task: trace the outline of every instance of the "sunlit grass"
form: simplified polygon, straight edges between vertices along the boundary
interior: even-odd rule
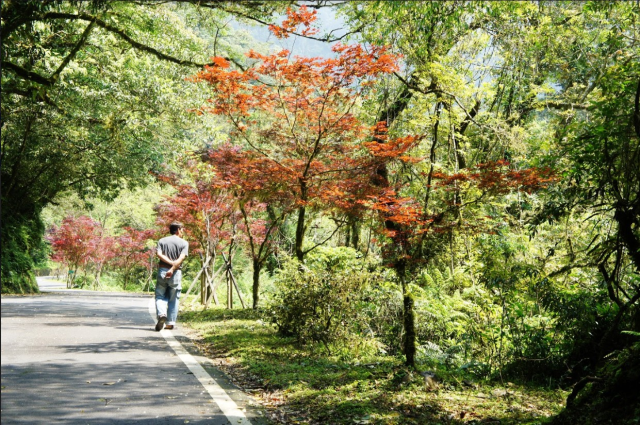
[[[461,385],[450,370],[435,392],[426,388],[423,376],[408,371],[403,365],[401,358],[385,355],[372,355],[370,350],[360,350],[358,355],[352,347],[337,347],[331,356],[322,346],[300,347],[293,340],[279,337],[274,327],[252,310],[228,310],[215,307],[205,311],[188,311],[181,314],[181,321],[199,334],[198,346],[241,386],[251,392],[269,408],[283,410],[287,423],[368,423],[375,424],[466,423],[484,420],[493,420],[513,424],[540,424],[561,409],[566,393],[561,391],[527,387],[513,384],[477,381],[474,387],[468,388]]]

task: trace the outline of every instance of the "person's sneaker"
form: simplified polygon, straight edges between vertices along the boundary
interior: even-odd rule
[[[169,330],[173,330],[175,327],[175,325],[166,325],[164,329]]]
[[[160,331],[164,328],[164,324],[166,321],[166,316],[160,316],[156,325],[155,328],[156,331]]]

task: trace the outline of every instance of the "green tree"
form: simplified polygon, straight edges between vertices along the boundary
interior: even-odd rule
[[[557,228],[536,241],[535,249],[546,253],[537,258],[531,253],[507,256],[507,268],[516,267],[521,260],[551,281],[580,267],[585,281],[600,272],[605,286],[585,290],[585,306],[597,300],[601,288],[612,294],[611,301],[617,311],[610,324],[618,326],[623,317],[630,318],[636,301],[633,285],[633,253],[637,251],[636,197],[638,168],[634,133],[629,125],[637,81],[637,5],[630,3],[556,2],[449,2],[416,2],[408,9],[402,2],[349,3],[341,7],[352,27],[361,29],[357,35],[372,43],[393,45],[407,59],[404,73],[379,84],[379,98],[369,104],[372,118],[389,123],[391,134],[423,134],[423,144],[414,153],[423,160],[411,166],[386,167],[378,171],[388,182],[402,188],[402,194],[424,199],[424,209],[440,214],[438,219],[456,224],[446,231],[423,238],[420,245],[413,245],[411,255],[425,262],[406,276],[411,281],[423,267],[448,267],[452,275],[459,266],[477,261],[481,240],[468,225],[478,218],[488,217],[500,238],[515,239],[523,232],[527,211],[546,199],[519,192],[491,199],[472,190],[435,191],[436,172],[460,173],[486,161],[507,160],[518,167],[549,164],[564,173],[560,192],[554,192],[540,217],[550,218],[575,210],[566,223],[577,235],[572,239]],[[548,309],[566,325],[563,332],[577,325],[579,318],[561,310],[561,305],[548,300],[562,298],[567,285],[559,285],[549,292],[546,307],[536,300],[540,312]],[[486,267],[476,271],[491,290],[492,276],[500,276],[502,266],[494,263],[495,270]],[[588,237],[576,220],[580,217],[593,224],[594,239]],[[511,293],[515,302],[520,293],[535,300],[538,293],[529,293],[519,283]],[[616,224],[619,231],[603,237],[607,224]],[[411,314],[405,314],[405,329],[412,329]],[[504,297],[503,317],[509,313],[509,301]],[[404,351],[412,353],[411,343],[407,343]],[[553,154],[556,148],[562,155]]]
[[[43,226],[40,221],[40,211],[64,191],[75,191],[83,197],[95,194],[110,199],[123,187],[142,185],[151,180],[148,172],[175,162],[188,147],[205,143],[198,134],[215,134],[214,120],[195,120],[186,111],[203,100],[183,79],[205,64],[210,54],[225,55],[232,61],[239,55],[233,51],[232,30],[222,22],[229,12],[265,17],[282,4],[220,4],[216,2],[195,2],[201,6],[147,2],[113,2],[103,1],[81,2],[49,0],[45,1],[7,1],[2,3],[2,204],[2,291],[37,291],[31,270],[34,260],[44,258],[45,248],[42,243]]]

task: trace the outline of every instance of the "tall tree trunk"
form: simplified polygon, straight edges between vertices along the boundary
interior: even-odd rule
[[[296,229],[296,235],[295,248],[296,256],[299,262],[302,263],[304,262],[304,254],[303,247],[306,227],[305,225],[306,213],[306,209],[305,205],[308,198],[308,192],[307,183],[304,178],[299,178],[300,188],[300,200],[302,204],[298,210],[298,217]]]
[[[395,270],[401,283],[403,298],[403,308],[404,306],[403,317],[404,334],[403,343],[403,349],[406,359],[405,364],[410,367],[415,368],[416,343],[415,326],[414,298],[408,290],[408,286],[406,280],[406,267],[404,260],[400,260],[395,266]]]
[[[305,232],[305,222],[306,208],[303,206],[298,209],[298,218],[296,230],[295,252],[297,258],[300,263],[304,262],[304,254],[303,247]]]
[[[404,348],[406,360],[405,364],[415,369],[416,340],[415,329],[415,323],[414,300],[413,295],[407,292],[406,287],[403,289],[404,321],[405,335]]]
[[[253,261],[253,308],[255,311],[258,307],[259,299],[260,277],[260,273],[262,266],[262,262],[254,258]]]
[[[399,260],[395,267],[395,270],[401,283],[403,296],[403,320],[404,334],[403,347],[407,365],[411,367],[415,367],[415,355],[416,351],[415,340],[415,316],[413,308],[414,304],[413,297],[407,292],[406,275],[406,265],[404,260]],[[405,84],[402,90],[392,104],[381,112],[377,119],[378,122],[385,122],[388,128],[391,126],[395,120],[407,106],[413,96],[413,92],[409,89],[409,85]],[[386,165],[383,164],[376,168],[376,177],[373,184],[383,187],[389,187],[389,172]],[[395,223],[389,220],[385,220],[385,228],[389,230],[397,230]],[[385,139],[382,134],[375,133],[374,136],[374,141],[381,143],[385,143]]]
[[[349,222],[349,229],[347,235],[351,237],[347,242],[347,246],[350,246],[357,250],[359,245],[360,233],[360,227],[358,219],[355,217],[350,217]]]

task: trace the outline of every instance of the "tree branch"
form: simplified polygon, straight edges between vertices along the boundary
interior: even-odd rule
[[[160,59],[180,65],[185,66],[191,66],[201,68],[207,66],[214,66],[214,63],[199,63],[188,60],[179,59],[169,55],[149,46],[136,41],[129,36],[122,30],[113,26],[106,22],[94,16],[84,13],[76,14],[57,12],[48,12],[37,18],[32,19],[35,20],[58,19],[83,20],[94,23],[103,29],[117,35],[135,48],[153,55]],[[241,64],[231,58],[225,58],[241,68]]]
[[[82,34],[80,38],[76,44],[49,79],[49,80],[53,81],[57,80],[58,76],[75,56],[80,49],[85,44],[88,37],[95,24],[94,22],[90,22]]]
[[[636,134],[639,140],[640,138],[640,79],[639,79],[635,97],[635,106],[634,111],[633,122]]]
[[[1,61],[2,68],[10,69],[17,75],[22,78],[26,80],[32,81],[45,86],[50,86],[54,84],[52,80],[37,73],[26,69],[18,65],[5,61]]]
[[[123,30],[119,29],[94,16],[83,13],[79,14],[75,14],[55,12],[48,12],[43,15],[41,19],[62,19],[83,20],[93,22],[105,30],[113,33],[119,36],[133,47],[139,50],[144,51],[153,55],[160,59],[175,63],[181,65],[187,65],[199,67],[204,67],[206,64],[195,63],[191,61],[178,59],[161,52],[151,47],[138,42],[129,37]]]
[[[523,115],[535,109],[542,108],[547,108],[563,110],[586,110],[590,108],[590,106],[580,103],[565,102],[555,101],[541,101],[539,102],[533,102],[527,107],[522,110]]]
[[[469,125],[475,117],[479,111],[481,105],[481,101],[482,100],[478,99],[472,108],[468,115],[459,126],[455,131],[462,136],[465,132]],[[466,160],[463,152],[461,152],[458,139],[454,137],[454,152],[458,161],[459,168],[461,169],[466,168]]]
[[[340,222],[342,223],[335,223],[337,224],[336,228],[331,234],[331,235],[321,242],[317,243],[312,247],[308,249],[303,251],[303,255],[305,255],[325,243],[334,236],[336,232],[340,229],[347,223],[343,222]]]
[[[607,291],[610,299],[613,301],[621,308],[623,307],[623,303],[616,295],[613,289],[612,278],[606,269],[605,265],[606,264],[602,263],[598,265],[599,272],[600,271],[607,285]]]
[[[46,92],[40,92],[37,88],[32,86],[25,90],[20,89],[16,87],[12,87],[4,88],[3,86],[2,92],[5,94],[14,94],[25,97],[31,99],[39,99],[56,109],[60,113],[64,113],[64,110],[60,106],[53,102]]]
[[[330,43],[342,40],[349,35],[359,32],[365,25],[363,24],[354,30],[350,31],[343,35],[338,37],[333,38],[331,37],[332,31],[325,37],[321,38],[308,35],[304,35],[293,31],[286,33],[313,40]],[[253,21],[265,26],[275,25],[277,24],[270,23],[261,19],[242,12],[228,9],[219,5],[211,6],[212,5],[201,4],[202,7],[213,8],[222,10],[227,13],[245,18]]]

